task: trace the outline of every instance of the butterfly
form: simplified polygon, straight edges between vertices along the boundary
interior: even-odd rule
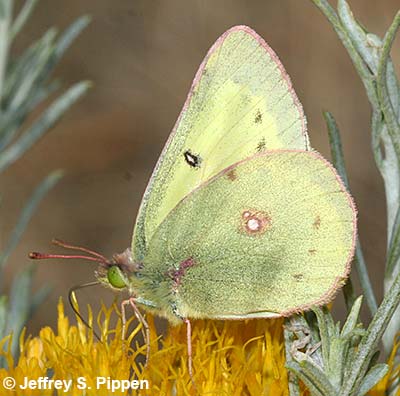
[[[145,192],[135,223],[131,247],[111,260],[86,249],[77,248],[90,253],[93,261],[101,262],[96,274],[100,283],[117,290],[127,290],[130,297],[122,303],[125,326],[125,306],[130,305],[146,330],[145,337],[148,343],[148,327],[140,308],[168,319],[173,324],[186,323],[188,332],[189,370],[191,374],[191,319],[243,319],[288,316],[331,301],[348,276],[354,251],[356,234],[356,209],[352,198],[332,165],[310,147],[303,108],[293,88],[289,77],[275,53],[257,33],[245,26],[235,26],[224,33],[210,49],[197,72],[182,110],[157,163]]]

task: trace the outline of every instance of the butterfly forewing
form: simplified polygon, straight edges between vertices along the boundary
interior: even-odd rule
[[[232,164],[256,153],[274,149],[308,149],[308,139],[306,131],[306,122],[301,105],[292,87],[290,80],[278,58],[262,38],[249,28],[244,26],[236,26],[222,35],[210,50],[197,73],[188,97],[178,120],[155,169],[143,199],[135,227],[133,242],[134,260],[143,260],[150,240],[157,228],[179,201],[201,184]]]

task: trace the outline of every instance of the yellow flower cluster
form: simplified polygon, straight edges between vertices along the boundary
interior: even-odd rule
[[[53,379],[72,380],[72,388],[67,395],[74,396],[108,396],[113,393],[105,386],[98,389],[95,382],[97,377],[124,380],[148,380],[149,390],[133,393],[129,390],[117,391],[117,395],[196,395],[259,396],[265,395],[288,396],[288,379],[285,367],[285,356],[282,326],[282,320],[221,321],[194,321],[192,329],[194,385],[190,378],[187,368],[187,350],[185,325],[170,328],[167,335],[161,339],[156,335],[157,331],[152,317],[147,315],[151,333],[151,354],[148,366],[143,369],[145,346],[137,341],[132,343],[133,339],[140,338],[141,326],[136,327],[124,343],[121,339],[121,320],[115,306],[108,308],[103,306],[97,318],[98,325],[101,330],[101,342],[95,340],[91,331],[79,321],[77,326],[71,325],[64,313],[64,308],[61,300],[58,307],[58,328],[56,333],[49,326],[42,329],[38,337],[33,338],[22,335],[20,339],[20,356],[18,362],[14,362],[9,350],[11,340],[10,336],[0,341],[0,353],[7,362],[8,369],[0,369],[0,383],[8,376],[15,378],[17,384],[22,384],[25,377],[33,379],[47,376]],[[54,394],[54,389],[25,391],[17,387],[13,390],[1,389],[1,396],[49,396]],[[393,377],[393,371],[371,392],[371,396],[383,396]],[[85,378],[87,387],[85,391],[78,387],[80,377]],[[89,323],[93,323],[93,315],[89,312]],[[394,354],[389,362],[393,364]],[[303,390],[303,396],[309,394]]]

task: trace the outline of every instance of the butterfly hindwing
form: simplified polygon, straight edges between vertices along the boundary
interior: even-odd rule
[[[314,305],[321,305],[331,300],[337,289],[342,286],[350,270],[350,263],[354,250],[356,230],[356,214],[353,202],[333,167],[317,153],[310,151],[276,150],[255,155],[228,168],[186,196],[170,213],[158,228],[150,242],[144,263],[143,278],[155,279],[154,274],[164,274],[159,283],[155,282],[149,292],[153,298],[159,293],[164,293],[156,302],[166,309],[173,305],[182,317],[221,318],[242,318],[284,315],[307,309]]]

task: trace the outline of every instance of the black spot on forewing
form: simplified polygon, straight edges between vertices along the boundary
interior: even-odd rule
[[[201,165],[202,159],[199,155],[193,154],[190,150],[186,150],[184,153],[184,157],[187,164],[192,167],[195,168],[199,168]]]

